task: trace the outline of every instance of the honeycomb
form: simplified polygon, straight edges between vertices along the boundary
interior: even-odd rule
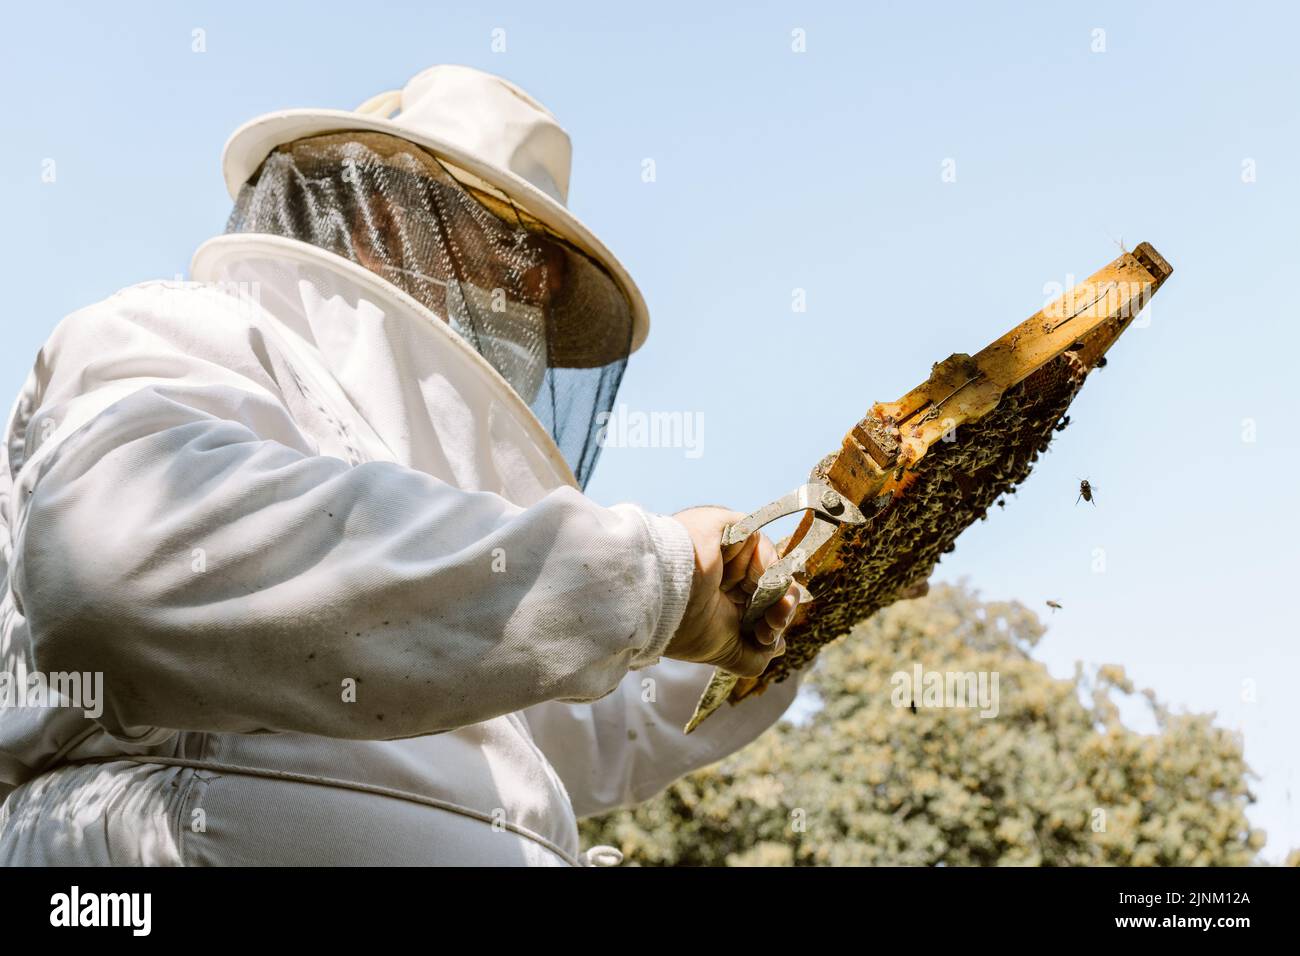
[[[763,674],[751,680],[716,671],[685,731],[689,733],[725,702],[736,703],[810,665],[821,648],[889,604],[914,595],[958,537],[1004,495],[1014,492],[1068,421],[1065,414],[1090,371],[1105,363],[1105,353],[1174,270],[1148,242],[1114,260],[975,355],[955,354],[932,368],[930,379],[895,403],[877,404],[847,437],[841,450],[824,458],[811,475],[851,498],[869,517],[863,525],[844,525],[810,559],[804,579],[813,599],[785,632],[787,653],[771,661]],[[811,527],[811,516],[807,515],[787,548]]]
[[[808,665],[823,646],[844,635],[857,623],[901,598],[913,583],[927,579],[943,554],[953,549],[957,537],[1030,474],[1036,461],[1047,449],[1089,371],[1073,352],[1066,352],[1006,391],[997,407],[975,421],[957,426],[953,441],[939,441],[911,468],[905,488],[894,496],[866,523],[844,533],[840,546],[841,566],[815,580],[812,592],[818,612],[791,626],[786,633],[787,653],[773,660],[750,694]],[[817,471],[824,477],[825,459]]]

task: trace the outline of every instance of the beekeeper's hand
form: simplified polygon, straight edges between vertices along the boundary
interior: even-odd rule
[[[779,558],[774,545],[767,537],[756,532],[742,543],[722,549],[720,542],[724,526],[742,519],[745,515],[712,505],[685,510],[672,516],[687,528],[695,546],[695,569],[691,592],[681,624],[664,652],[667,657],[715,665],[733,674],[748,677],[758,676],[772,658],[785,652],[783,632],[793,616],[798,600],[798,589],[793,585],[779,601],[768,609],[751,636],[742,637],[739,629],[744,607],[764,570]]]

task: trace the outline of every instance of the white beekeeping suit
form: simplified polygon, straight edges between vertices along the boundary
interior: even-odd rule
[[[565,210],[568,141],[548,113],[514,86],[469,69],[430,69],[368,114],[292,111],[248,124],[227,147],[227,177],[239,199],[230,234],[209,241],[195,254],[191,283],[145,282],[67,317],[49,339],[11,415],[0,457],[0,648],[6,674],[103,674],[101,698],[0,710],[0,864],[570,864],[583,862],[574,818],[647,798],[679,776],[744,746],[780,716],[796,691],[792,681],[720,714],[688,738],[681,731],[712,668],[660,658],[685,610],[694,568],[693,544],[681,524],[630,505],[601,508],[579,492],[595,458],[594,417],[611,403],[627,355],[645,336],[644,304],[618,262]],[[605,327],[580,335],[579,319],[597,304]],[[394,121],[373,111],[402,107]],[[503,231],[502,210],[519,218]]]

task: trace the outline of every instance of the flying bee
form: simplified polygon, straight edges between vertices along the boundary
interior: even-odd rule
[[[1106,367],[1108,361],[1106,357],[1102,356],[1103,357],[1098,358],[1094,366],[1094,367],[1098,369]]]
[[[1093,489],[1090,483],[1087,479],[1083,479],[1080,483],[1079,490],[1079,496],[1076,500],[1076,506],[1080,499],[1096,505],[1094,498]]]
[[[1055,427],[1055,431],[1060,432],[1070,425],[1070,416],[1066,415],[1059,421]]]
[[[1053,600],[1047,600],[1046,603],[1047,606],[1052,609],[1053,613],[1058,610],[1062,609],[1062,605],[1058,602]]]
[[[914,698],[911,702],[910,707],[912,714],[917,714],[917,708],[916,703]]]

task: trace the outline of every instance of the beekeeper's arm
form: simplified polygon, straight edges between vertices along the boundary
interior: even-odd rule
[[[710,666],[668,659],[627,676],[614,693],[591,704],[545,702],[523,712],[538,744],[563,780],[579,818],[645,801],[685,774],[715,762],[747,745],[782,717],[798,691],[797,675],[733,706],[726,704],[687,736],[682,732],[714,670]]]
[[[424,474],[392,463],[349,464],[316,453],[286,411],[268,344],[240,329],[231,345],[227,325],[218,320],[184,327],[120,312],[66,322],[39,368],[38,408],[19,437],[13,575],[15,602],[30,624],[35,662],[42,671],[103,672],[105,701],[100,723],[111,733],[134,735],[153,727],[221,732],[290,731],[365,739],[388,739],[448,730],[553,699],[593,700],[611,692],[631,669],[654,663],[681,634],[693,583],[694,546],[680,523],[630,506],[600,507],[573,489],[559,489],[525,510],[493,494],[463,492]],[[705,647],[722,632],[686,640]]]
[[[680,660],[668,660],[626,676],[615,693],[589,704],[548,701],[524,711],[535,740],[561,776],[579,817],[647,800],[682,775],[716,761],[750,743],[785,712],[798,690],[797,678],[788,679],[735,706],[724,706],[688,736],[682,732],[713,672],[712,666]],[[720,553],[717,545],[724,526],[743,516],[718,508],[699,508],[678,514],[695,542],[698,584],[686,613],[687,622],[694,614],[735,614],[767,565],[777,558],[770,540],[756,535],[743,545]],[[793,588],[759,622],[759,640],[765,644],[776,638],[775,651],[784,651],[783,631],[796,606],[797,592]],[[731,670],[752,673],[752,666],[765,666],[763,661],[713,660]],[[709,655],[686,655],[698,660]]]

